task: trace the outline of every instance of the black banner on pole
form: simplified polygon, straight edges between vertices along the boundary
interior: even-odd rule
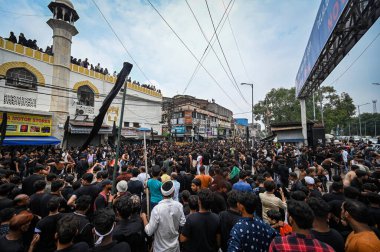
[[[103,102],[102,106],[99,110],[99,114],[95,117],[94,121],[94,125],[87,139],[83,145],[82,146],[80,150],[81,151],[85,150],[94,137],[97,135],[100,129],[107,111],[113,100],[116,96],[120,90],[124,83],[126,78],[129,74],[130,73],[133,66],[133,65],[127,62],[125,62],[121,71],[118,76],[115,84],[112,89]]]
[[[3,112],[3,116],[1,125],[0,126],[0,131],[1,135],[0,140],[0,146],[2,146],[6,133],[7,123],[7,112]]]

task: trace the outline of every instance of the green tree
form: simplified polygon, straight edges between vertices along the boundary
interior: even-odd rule
[[[299,101],[295,95],[295,88],[286,89],[286,88],[271,89],[266,95],[264,100],[255,104],[254,109],[255,119],[263,122],[267,128],[269,124],[273,122],[286,122],[301,121],[301,110]],[[315,109],[315,117],[317,121],[322,121],[321,108],[323,108],[323,114],[326,133],[337,127],[342,128],[345,123],[355,114],[355,107],[352,98],[346,93],[338,94],[334,88],[330,86],[324,86],[319,88],[319,90],[314,93]],[[313,102],[312,95],[306,99],[306,115],[308,120],[314,120]]]

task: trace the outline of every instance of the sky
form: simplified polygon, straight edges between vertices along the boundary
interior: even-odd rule
[[[250,119],[251,99],[251,88],[240,83],[254,83],[254,103],[264,98],[266,93],[273,88],[289,88],[295,86],[295,80],[321,0],[235,0],[207,0],[212,22],[204,0],[150,0],[153,5],[186,45],[184,46],[147,0],[72,0],[80,19],[74,24],[79,32],[73,39],[72,48],[72,56],[83,59],[87,57],[92,64],[100,64],[111,72],[120,70],[124,61],[134,64],[130,77],[142,83],[152,83],[162,90],[164,96],[172,97],[177,94],[185,94],[208,100],[214,99],[217,103],[233,111],[235,117]],[[353,99],[355,105],[371,103],[360,108],[362,113],[372,111],[372,100],[378,100],[378,111],[380,111],[380,87],[371,83],[380,83],[380,21],[378,20],[321,85],[333,85],[338,92],[347,92]],[[53,16],[47,6],[51,2],[46,0],[0,0],[0,36],[8,37],[10,30],[18,36],[21,31],[28,38],[37,39],[38,45],[43,48],[52,44],[52,30],[45,22]],[[212,47],[220,59],[210,50],[201,67],[189,82],[208,44],[201,31],[189,7],[190,6],[208,40],[214,35],[212,20],[216,28],[228,5],[230,10],[228,17],[218,36],[222,51],[217,40]],[[111,26],[119,38],[111,31]],[[234,83],[238,84],[239,89],[235,87]],[[226,71],[221,67],[220,60]],[[104,19],[101,11],[110,25]],[[233,75],[231,78],[229,67]]]

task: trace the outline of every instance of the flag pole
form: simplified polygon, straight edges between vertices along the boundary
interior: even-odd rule
[[[123,96],[122,101],[121,112],[120,116],[119,125],[117,136],[116,149],[116,154],[114,167],[113,174],[112,195],[116,193],[116,174],[119,167],[118,168],[118,164],[120,145],[120,141],[121,131],[123,123],[124,110],[125,104],[126,95],[127,85],[127,80],[124,84]]]

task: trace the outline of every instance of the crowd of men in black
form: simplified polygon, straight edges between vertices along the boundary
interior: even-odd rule
[[[239,143],[226,142],[198,143],[179,145],[165,142],[150,145],[147,150],[148,173],[144,166],[144,149],[142,144],[131,144],[123,145],[120,151],[120,162],[121,170],[116,172],[117,194],[111,193],[114,167],[115,150],[108,146],[90,147],[81,154],[77,148],[66,150],[51,148],[40,148],[34,149],[20,148],[2,149],[0,155],[0,236],[0,251],[84,251],[90,247],[97,251],[146,251],[151,241],[145,234],[140,212],[146,213],[148,208],[146,203],[143,183],[138,181],[140,176],[149,176],[159,181],[169,176],[180,183],[179,198],[187,215],[198,211],[198,200],[190,195],[196,196],[203,185],[196,175],[200,159],[203,163],[199,168],[202,174],[207,166],[213,182],[205,189],[213,192],[214,202],[209,210],[214,214],[221,214],[231,208],[236,209],[236,199],[233,207],[230,191],[234,184],[247,184],[251,193],[260,194],[269,190],[280,198],[283,191],[288,200],[304,201],[313,197],[322,199],[321,206],[329,208],[324,210],[321,218],[326,221],[325,211],[330,214],[329,225],[339,231],[323,236],[320,232],[320,239],[342,252],[342,243],[358,222],[348,226],[343,225],[340,214],[342,202],[352,200],[369,208],[356,210],[369,215],[359,219],[360,223],[364,221],[379,237],[380,217],[380,162],[378,153],[363,143],[340,147],[333,146],[297,149],[293,146],[264,145],[252,150]],[[319,178],[326,175],[329,169],[334,170],[332,188],[325,191]],[[348,172],[344,170],[343,150],[350,150],[350,160],[355,161]],[[222,235],[226,247],[232,225],[239,220],[238,211],[234,218]],[[255,216],[262,218],[261,204],[255,201]],[[345,172],[353,174],[348,184],[344,186]],[[284,220],[285,212],[280,209],[280,221]],[[298,175],[294,172],[296,168],[300,171]],[[221,221],[226,229],[226,221]],[[313,184],[308,183],[313,177]],[[126,180],[124,185],[119,183]]]
[[[51,55],[53,55],[53,46],[47,46],[45,50],[42,50],[44,49],[38,47],[37,42],[37,40],[27,39],[24,35],[23,33],[20,33],[18,40],[17,39],[13,32],[11,30],[9,37],[6,39],[14,43],[18,43],[19,44],[44,53]]]

